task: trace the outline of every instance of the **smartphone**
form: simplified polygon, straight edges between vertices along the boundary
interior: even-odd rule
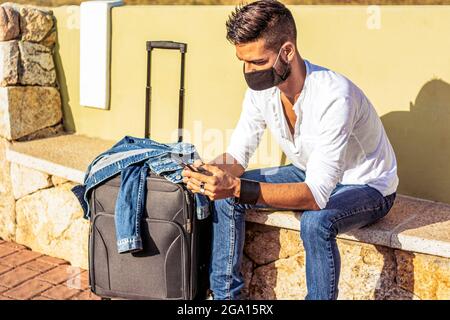
[[[200,173],[204,174],[208,173],[208,171],[201,167],[199,167],[197,168],[190,164],[186,163],[182,161],[180,161],[179,164],[184,168],[186,167],[191,170],[191,171]]]

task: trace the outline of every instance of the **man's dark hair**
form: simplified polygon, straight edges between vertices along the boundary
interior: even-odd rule
[[[234,12],[231,13],[226,23],[227,33],[227,38],[233,45],[252,42],[264,38],[266,49],[278,51],[282,44],[287,41],[293,41],[295,44],[297,35],[295,21],[290,11],[285,5],[278,1],[274,0],[261,0],[247,4],[242,4],[236,7]]]

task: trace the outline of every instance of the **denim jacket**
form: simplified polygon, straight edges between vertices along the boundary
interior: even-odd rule
[[[80,202],[86,219],[90,218],[89,193],[93,188],[107,179],[119,173],[121,174],[121,183],[115,209],[115,218],[117,242],[119,253],[142,250],[142,244],[140,230],[140,224],[143,211],[145,207],[146,191],[146,180],[148,169],[174,183],[182,183],[180,160],[191,164],[199,157],[194,146],[188,143],[172,143],[164,144],[148,139],[126,136],[111,148],[97,156],[88,167],[84,177],[84,183],[73,187],[72,191]],[[198,219],[206,219],[209,215],[209,200],[205,195],[195,193],[196,213]]]

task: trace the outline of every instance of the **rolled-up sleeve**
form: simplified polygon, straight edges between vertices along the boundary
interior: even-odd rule
[[[248,166],[249,160],[260,143],[261,137],[266,127],[266,123],[264,117],[255,100],[250,89],[247,89],[243,101],[241,114],[237,124],[231,136],[230,142],[226,151],[228,153],[235,159],[246,169]]]
[[[342,97],[331,102],[324,110],[319,121],[317,142],[314,149],[310,155],[306,165],[306,176],[305,181],[312,193],[318,206],[322,209],[326,207],[332,192],[339,181],[341,181],[344,170],[344,161],[348,140],[352,133],[356,110],[351,97]]]

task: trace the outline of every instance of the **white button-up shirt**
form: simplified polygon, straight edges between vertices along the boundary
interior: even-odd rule
[[[306,172],[305,182],[310,189],[318,205],[322,209],[326,206],[331,193],[339,182],[343,184],[366,184],[376,189],[384,196],[391,194],[397,190],[398,182],[396,158],[381,121],[371,103],[360,89],[348,79],[342,75],[304,60],[306,67],[306,77],[302,91],[293,108],[297,117],[293,138],[284,114],[280,96],[280,90],[276,87],[261,91],[247,90],[244,98],[241,115],[226,152],[230,154],[245,168],[258,145],[265,128],[268,128],[291,163]]]

